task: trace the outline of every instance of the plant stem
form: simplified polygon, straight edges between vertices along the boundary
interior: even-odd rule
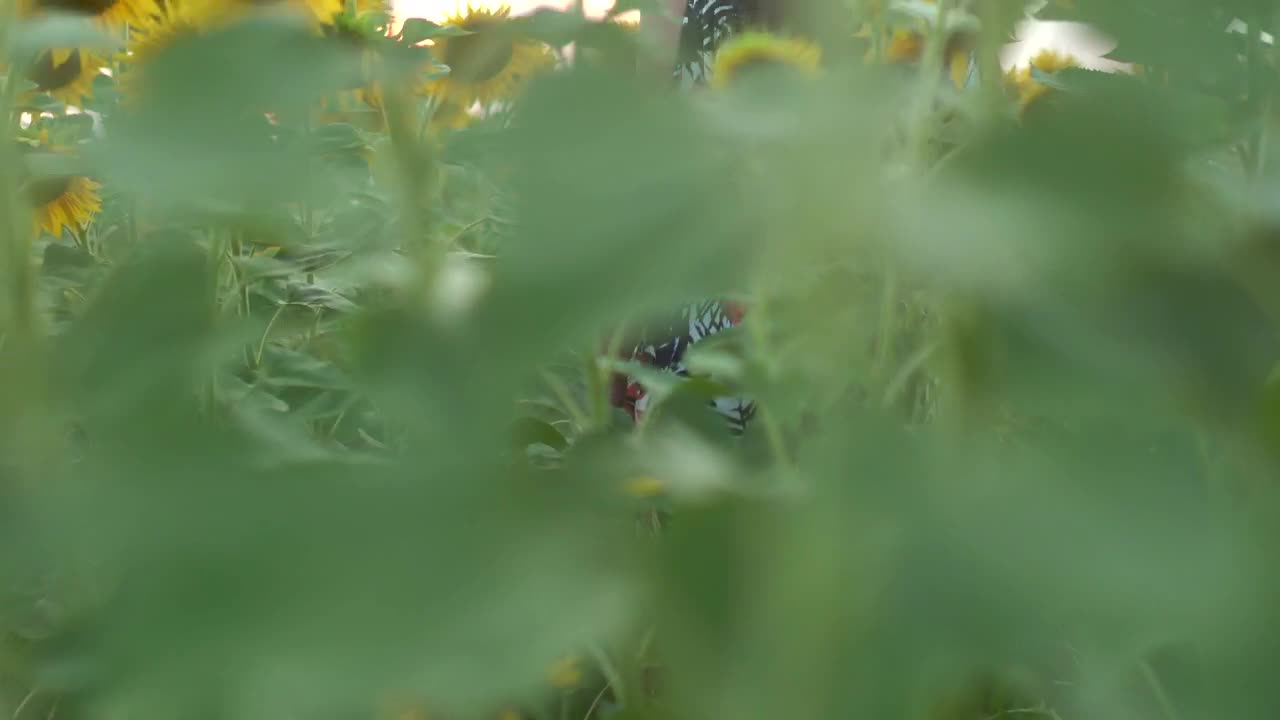
[[[593,349],[589,349],[584,355],[584,366],[583,370],[586,376],[589,401],[589,414],[588,418],[589,426],[593,429],[604,427],[608,424],[610,403],[608,398],[610,369],[600,358]]]
[[[769,334],[768,305],[763,292],[757,292],[751,310],[750,318],[744,323],[753,342],[756,362],[764,369],[767,380],[771,385],[776,378],[777,372],[768,341]],[[781,424],[767,403],[760,403],[757,413],[765,434],[766,441],[775,463],[784,473],[784,479],[790,480],[795,470],[786,443]]]
[[[1004,21],[1005,17],[1002,13],[1000,0],[980,0],[979,7],[980,29],[979,41],[976,49],[983,117],[988,119],[999,115],[1004,107],[1006,100],[1002,83],[1003,73],[999,57],[1002,39],[996,32],[1007,27]]]
[[[0,254],[8,295],[8,315],[5,319],[5,329],[11,342],[18,341],[23,347],[36,336],[33,268],[30,260],[31,244],[31,228],[29,208],[19,200],[19,189],[13,169],[20,160],[10,139],[12,131],[17,127],[20,117],[15,105],[18,81],[24,74],[25,62],[13,62],[9,66],[0,103],[0,116],[4,122],[4,136],[0,145]],[[16,0],[0,0],[0,18],[5,29],[12,28]],[[7,55],[9,34],[5,31],[0,38],[0,56]]]
[[[920,78],[910,121],[907,153],[908,161],[918,168],[927,165],[930,136],[934,129],[934,114],[933,105],[940,85],[942,63],[947,37],[947,24],[954,0],[937,0],[937,13],[926,42],[920,67]]]
[[[430,252],[430,240],[433,228],[432,195],[434,190],[435,160],[431,142],[420,140],[412,121],[411,104],[404,88],[405,83],[402,78],[391,78],[385,83],[383,113],[398,166],[402,204],[405,250],[416,249],[415,255],[430,277],[439,265],[446,248],[438,248],[436,252]]]

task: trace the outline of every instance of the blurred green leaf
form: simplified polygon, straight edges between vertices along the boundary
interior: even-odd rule
[[[401,41],[410,45],[414,45],[435,37],[455,37],[473,34],[469,30],[453,25],[441,25],[422,18],[408,18],[403,23],[399,36]]]
[[[117,50],[121,47],[121,38],[104,30],[102,26],[78,15],[57,12],[26,18],[8,25],[6,34],[9,40],[7,47],[11,60],[24,61],[44,50],[52,48],[91,48],[106,52]]]

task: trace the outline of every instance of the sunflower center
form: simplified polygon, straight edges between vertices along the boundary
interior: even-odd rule
[[[442,60],[449,68],[455,81],[470,84],[482,83],[499,75],[508,65],[513,57],[514,49],[511,38],[494,28],[479,28],[469,27],[468,30],[479,30],[473,34],[449,38],[443,51]]]
[[[62,177],[53,176],[40,178],[28,182],[26,189],[27,198],[33,207],[42,207],[56,200],[68,192],[74,179],[70,176]]]
[[[48,10],[97,16],[109,11],[121,2],[121,0],[37,0],[36,6],[42,9]]]
[[[81,57],[78,50],[73,50],[64,62],[60,65],[54,66],[53,52],[47,51],[39,56],[29,69],[28,78],[42,91],[56,90],[67,86],[79,77],[82,71]]]

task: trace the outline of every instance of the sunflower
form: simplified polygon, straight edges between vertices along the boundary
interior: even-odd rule
[[[919,32],[903,29],[893,31],[885,48],[885,58],[887,62],[894,63],[913,62],[921,56],[924,44],[923,36]]]
[[[20,11],[27,16],[47,12],[68,13],[89,17],[107,26],[117,27],[129,23],[140,22],[160,11],[160,3],[155,0],[20,0]]]
[[[475,8],[469,5],[465,14],[457,14],[448,18],[444,24],[466,30],[470,34],[434,39],[432,49],[435,60],[449,67],[449,73],[426,82],[424,90],[442,101],[454,102],[467,107],[478,101],[483,105],[513,97],[527,78],[551,63],[553,58],[542,45],[517,35],[508,19],[510,8],[504,5],[494,9]]]
[[[815,74],[819,68],[820,52],[816,46],[804,40],[779,37],[768,33],[752,31],[740,34],[725,43],[717,53],[711,69],[711,84],[715,87],[725,87],[748,72],[762,68],[786,68],[800,71],[806,74]]]
[[[1073,56],[1055,51],[1051,49],[1046,49],[1032,57],[1028,65],[1010,70],[1006,77],[1006,82],[1016,91],[1019,113],[1024,114],[1030,106],[1050,91],[1048,87],[1036,80],[1033,74],[1033,70],[1040,73],[1054,74],[1066,69],[1078,67],[1078,62]]]
[[[29,183],[26,188],[28,199],[33,209],[33,232],[38,234],[41,230],[59,238],[65,229],[82,230],[90,224],[101,208],[100,184],[84,176],[43,178]]]
[[[924,36],[919,32],[900,28],[889,34],[884,45],[884,55],[886,62],[893,64],[910,63],[920,60],[924,49]],[[944,52],[949,76],[955,87],[962,88],[968,83],[970,72],[970,40],[958,33],[948,38]],[[870,48],[865,53],[864,60],[869,63],[875,62],[875,50]],[[860,33],[858,37],[869,37],[869,29],[864,33]]]
[[[106,64],[106,60],[90,50],[80,48],[65,50],[46,50],[38,55],[27,71],[27,77],[35,86],[34,92],[46,93],[66,105],[82,106],[84,100],[91,96],[93,83]]]
[[[49,127],[38,122],[16,136],[19,152],[24,161],[17,164],[22,190],[32,209],[32,227],[34,235],[43,231],[60,237],[64,228],[84,229],[101,209],[100,184],[87,177],[76,174],[51,175],[36,177],[29,176],[27,159],[39,154],[47,158],[53,155],[70,156],[70,149],[59,142],[51,141]]]

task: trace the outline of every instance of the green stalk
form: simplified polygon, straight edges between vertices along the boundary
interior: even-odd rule
[[[56,456],[54,434],[49,428],[44,403],[45,380],[41,346],[43,337],[37,312],[35,270],[31,261],[32,239],[30,207],[20,199],[15,167],[22,159],[17,153],[13,134],[21,117],[15,106],[19,78],[25,77],[26,61],[11,59],[0,98],[0,117],[4,123],[0,146],[0,277],[6,296],[0,303],[0,310],[8,310],[0,318],[0,369],[3,373],[3,390],[0,394],[0,450],[19,471],[18,477],[35,480]],[[0,0],[0,58],[8,58],[17,0]]]
[[[584,371],[586,378],[589,401],[589,428],[596,429],[604,427],[608,424],[610,412],[610,405],[608,395],[610,370],[601,360],[593,348],[589,348],[584,354]]]
[[[21,159],[17,154],[12,141],[12,133],[17,128],[20,116],[15,107],[18,79],[24,75],[25,62],[12,62],[6,78],[0,108],[0,118],[4,118],[4,136],[0,141],[0,214],[5,220],[0,226],[0,260],[3,264],[5,283],[8,289],[8,315],[5,319],[5,330],[11,348],[15,342],[23,347],[37,336],[34,295],[35,285],[30,259],[32,241],[28,206],[19,200],[19,188],[13,170]],[[0,13],[5,31],[0,39],[0,58],[9,54],[8,42],[15,14],[15,0],[0,0]]]
[[[874,0],[865,0],[863,16],[870,18],[871,42],[872,55],[876,64],[883,65],[885,61],[885,47],[884,36],[886,28],[885,19],[885,13],[882,9],[878,11],[873,8]]]
[[[387,83],[384,95],[383,113],[398,166],[399,187],[403,203],[405,242],[406,249],[418,246],[422,238],[430,238],[433,222],[431,199],[434,188],[435,161],[430,142],[421,142],[412,121],[411,105],[400,80],[396,78]],[[425,256],[419,253],[419,259],[425,261],[429,270],[439,266],[439,253],[431,253]]]
[[[1006,99],[1002,82],[1003,74],[999,58],[1001,39],[995,30],[1005,28],[1004,16],[1001,12],[1001,0],[980,0],[979,8],[980,28],[979,42],[976,51],[976,59],[979,73],[981,104],[984,118],[990,118],[1000,115],[1006,103]]]
[[[751,308],[751,317],[744,323],[754,346],[754,353],[758,362],[763,366],[768,381],[772,383],[777,375],[776,365],[769,351],[768,334],[768,305],[763,292],[757,292],[754,303]],[[788,450],[781,424],[767,403],[760,403],[757,411],[757,415],[765,434],[766,442],[775,463],[783,471],[783,480],[790,481],[794,475],[794,466]]]
[[[922,60],[920,78],[910,120],[907,154],[908,161],[917,167],[923,167],[928,164],[928,150],[930,137],[934,130],[935,115],[933,105],[941,80],[941,71],[947,36],[946,26],[955,0],[938,0],[935,21],[927,38]]]

